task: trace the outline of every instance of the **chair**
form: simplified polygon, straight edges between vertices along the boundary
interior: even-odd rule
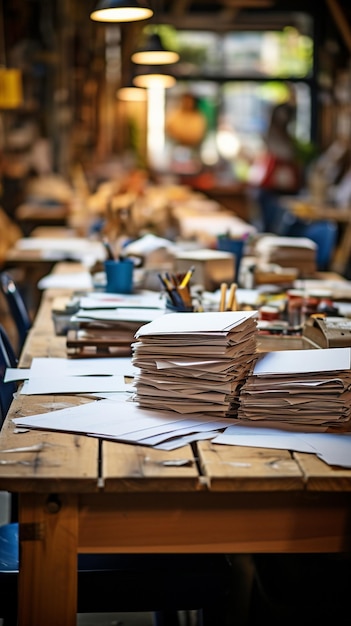
[[[16,390],[16,382],[9,382],[5,383],[4,380],[5,373],[7,368],[17,367],[17,358],[6,331],[0,323],[0,430],[13,398],[13,395]]]
[[[9,273],[3,271],[0,275],[0,288],[6,300],[7,304],[18,334],[18,352],[20,352],[23,346],[32,323],[30,316],[23,298],[15,282]]]
[[[17,388],[16,382],[4,382],[4,378],[7,367],[16,368],[17,366],[17,358],[6,331],[4,327],[0,324],[0,429],[1,429]],[[16,494],[11,494],[10,501],[10,520],[14,521],[18,519],[18,500]]]
[[[225,614],[232,587],[232,567],[228,559],[221,555],[185,555],[181,554],[167,555],[149,555],[79,554],[78,559],[78,613],[129,612],[153,612],[155,626],[179,626],[178,610],[198,610],[198,626],[226,625]],[[0,526],[0,615],[4,619],[3,626],[14,626],[17,622],[18,544],[18,524],[13,523]]]

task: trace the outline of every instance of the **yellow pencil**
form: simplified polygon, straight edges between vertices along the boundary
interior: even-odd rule
[[[221,295],[220,302],[219,311],[221,312],[225,311],[226,305],[226,299],[227,287],[227,283],[221,283],[220,290]]]
[[[236,311],[237,309],[236,294],[237,284],[233,282],[230,286],[226,310],[229,311]]]
[[[192,266],[186,273],[179,286],[181,288],[182,288],[186,287],[190,280],[195,269],[195,266]]]

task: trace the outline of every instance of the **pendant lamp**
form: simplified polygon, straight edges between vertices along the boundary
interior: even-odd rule
[[[20,70],[15,68],[10,68],[0,67],[0,110],[9,110],[19,108],[23,102],[23,96],[22,75]]]
[[[138,87],[147,88],[156,87],[169,88],[175,85],[176,81],[175,77],[169,73],[166,73],[163,66],[151,66],[149,67],[143,66],[143,70],[136,74],[133,80],[133,84]]]
[[[95,21],[104,22],[128,22],[144,20],[153,16],[153,10],[149,7],[147,3],[142,0],[99,0],[95,9],[90,15],[90,18]]]
[[[117,91],[117,99],[126,102],[146,102],[147,96],[145,88],[141,88],[133,85],[129,85],[121,86]]]
[[[152,65],[160,65],[176,63],[179,59],[179,55],[177,52],[165,49],[158,33],[153,33],[148,38],[144,46],[137,50],[132,54],[131,59],[135,64]]]

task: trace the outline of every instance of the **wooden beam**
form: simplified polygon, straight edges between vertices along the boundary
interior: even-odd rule
[[[350,53],[351,53],[351,31],[350,24],[344,14],[339,4],[338,0],[326,0],[327,5],[338,28]]]

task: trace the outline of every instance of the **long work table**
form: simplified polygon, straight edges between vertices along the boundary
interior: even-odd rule
[[[0,489],[19,493],[20,552],[19,597],[19,626],[72,626],[76,624],[77,602],[77,553],[178,553],[286,553],[349,552],[351,548],[351,470],[330,467],[313,455],[280,450],[218,445],[205,441],[170,452],[58,432],[35,431],[17,432],[11,418],[53,410],[75,404],[92,402],[88,397],[59,395],[29,396],[18,394],[13,402],[0,434]],[[48,290],[43,295],[40,307],[21,356],[20,367],[29,367],[33,356],[66,356],[65,336],[55,336],[51,313],[52,301],[58,294],[58,290]]]

